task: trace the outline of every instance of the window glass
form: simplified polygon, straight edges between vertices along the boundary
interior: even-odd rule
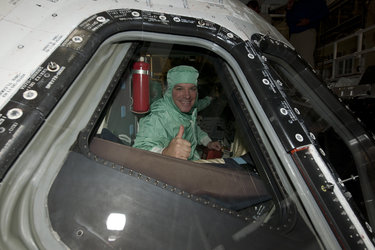
[[[196,47],[147,42],[139,43],[138,48],[126,69],[114,94],[93,137],[91,149],[97,155],[111,161],[129,166],[137,171],[193,194],[198,194],[203,198],[216,203],[221,206],[231,209],[250,217],[262,207],[262,214],[270,210],[273,203],[267,185],[262,179],[248,151],[248,146],[244,140],[242,127],[236,120],[227,99],[228,94],[223,87],[223,84],[234,85],[232,77],[228,70],[231,70],[220,57],[204,49]],[[139,73],[139,62],[146,63],[145,67],[149,67],[148,75],[149,79],[148,93],[150,109],[156,101],[162,98],[168,86],[167,79],[167,71],[175,66],[184,65],[192,66],[199,71],[198,81],[197,124],[214,141],[219,141],[223,147],[220,151],[209,149],[203,145],[198,145],[197,149],[200,159],[195,161],[173,162],[173,164],[180,164],[182,170],[173,176],[168,173],[168,167],[162,170],[156,163],[150,171],[147,159],[156,155],[147,156],[143,153],[143,161],[136,160],[133,166],[129,155],[135,155],[132,152],[134,143],[138,132],[140,119],[151,114],[150,110],[137,110],[140,101],[136,95],[134,73]],[[197,170],[186,182],[176,181],[176,175],[184,175],[189,168]],[[206,182],[213,178],[217,178],[217,184],[205,188]],[[200,186],[199,193],[194,190],[194,186]],[[205,176],[210,179],[196,178],[198,176]],[[163,161],[171,160],[170,156]],[[163,162],[166,166],[170,164]]]
[[[316,102],[311,101],[311,98],[303,88],[305,84],[303,79],[284,62],[269,55],[272,66],[276,71],[281,79],[283,79],[283,89],[290,99],[295,107],[297,107],[301,114],[304,122],[309,131],[313,133],[329,160],[331,165],[338,175],[341,180],[350,180],[344,183],[350,193],[347,193],[348,197],[353,199],[355,203],[355,209],[359,208],[362,214],[366,215],[366,210],[359,181],[358,180],[358,174],[355,161],[353,155],[341,134],[336,130],[340,128],[334,126],[334,122],[329,119],[327,110],[318,109]]]
[[[92,248],[100,248],[104,244],[113,248],[127,246],[135,249],[142,248],[178,249],[189,245],[191,249],[201,249],[209,246],[220,246],[237,249],[246,249],[257,240],[259,246],[277,244],[284,248],[291,245],[302,247],[307,244],[316,249],[319,244],[309,220],[294,193],[288,197],[287,192],[292,190],[285,177],[280,178],[270,167],[277,159],[268,157],[273,147],[263,146],[261,128],[250,113],[236,74],[227,61],[207,49],[184,45],[131,41],[132,45],[125,56],[112,53],[109,57],[122,62],[110,73],[102,72],[109,82],[90,121],[77,140],[78,147],[70,153],[49,194],[49,212],[54,229],[71,248],[93,242]],[[198,105],[197,124],[213,141],[220,141],[223,147],[220,151],[209,150],[204,144],[197,147],[200,160],[183,160],[134,147],[141,119],[151,114],[142,108],[144,103],[135,97],[135,74],[145,73],[149,78],[149,86],[146,90],[152,109],[156,103],[163,100],[168,83],[166,77],[168,70],[179,65],[188,65],[198,69],[198,98],[202,103]],[[117,231],[102,222],[112,218],[112,214],[121,215],[122,221],[128,221]],[[104,82],[94,77],[88,82]],[[289,234],[289,240],[285,241],[284,233]],[[103,58],[101,53],[98,62]],[[119,42],[123,45],[128,42]]]

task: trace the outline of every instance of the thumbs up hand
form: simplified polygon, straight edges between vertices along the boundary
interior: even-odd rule
[[[181,124],[178,132],[175,138],[172,139],[167,147],[163,150],[162,154],[178,158],[187,160],[190,154],[191,150],[191,143],[188,141],[182,138],[184,132],[184,128]]]
[[[182,138],[184,131],[184,126],[182,125],[181,124],[178,132],[175,138],[177,138],[182,139]]]

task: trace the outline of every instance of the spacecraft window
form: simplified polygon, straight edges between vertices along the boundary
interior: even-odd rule
[[[93,135],[90,145],[90,150],[97,156],[109,161],[126,167],[136,172],[181,190],[201,197],[224,207],[238,211],[261,204],[266,204],[269,209],[273,206],[272,196],[269,192],[268,184],[261,176],[249,149],[245,134],[247,129],[237,118],[242,116],[240,109],[228,101],[228,96],[237,94],[228,91],[234,87],[233,73],[223,59],[217,55],[205,49],[191,46],[146,42],[141,42],[138,46],[126,67],[116,89],[104,111]],[[151,105],[163,96],[167,87],[166,74],[170,68],[180,65],[187,65],[195,67],[199,72],[198,84],[199,102],[197,122],[201,129],[207,133],[212,140],[221,142],[224,148],[221,152],[208,149],[201,144],[196,147],[201,159],[194,161],[187,161],[165,156],[133,147],[140,119],[150,114],[148,110],[139,110],[138,105],[142,105],[135,95],[134,73],[141,72],[133,69],[141,63],[149,69],[148,80],[148,88],[149,104]],[[241,96],[236,96],[236,100],[240,102]]]
[[[350,142],[352,137],[345,131],[344,124],[336,119],[334,114],[321,103],[318,98],[314,97],[314,94],[305,87],[309,84],[303,76],[297,72],[286,61],[268,54],[269,60],[273,68],[283,82],[283,89],[299,112],[307,128],[323,150],[331,165],[341,180],[352,180],[345,182],[345,186],[349,192],[348,193],[352,199],[357,204],[352,208],[358,211],[365,216],[367,215],[364,198],[358,178],[357,163],[353,153],[357,150],[355,145]]]
[[[251,140],[254,130],[261,130],[251,124],[249,111],[245,94],[239,83],[247,84],[246,80],[239,80],[242,76],[224,58],[206,48],[182,44],[172,44],[148,41],[132,41],[124,58],[117,60],[108,59],[109,62],[122,61],[115,69],[109,64],[95,66],[101,69],[110,69],[115,73],[105,79],[108,83],[87,126],[82,132],[76,145],[77,151],[72,152],[57,179],[54,191],[51,195],[50,209],[57,226],[65,225],[65,220],[61,220],[61,207],[66,206],[68,200],[82,212],[81,216],[65,216],[86,224],[84,228],[89,228],[95,237],[106,235],[107,231],[101,234],[96,223],[100,224],[99,213],[123,211],[130,223],[124,231],[116,231],[116,240],[110,244],[120,244],[124,241],[139,241],[139,232],[145,232],[146,237],[142,241],[149,243],[164,237],[179,242],[179,246],[186,246],[185,240],[200,240],[202,234],[200,230],[197,237],[187,237],[187,227],[201,227],[205,235],[211,235],[220,242],[229,238],[230,244],[245,240],[244,248],[248,247],[252,237],[259,237],[258,233],[253,233],[253,229],[264,230],[260,225],[268,223],[284,232],[288,232],[292,229],[298,232],[306,232],[315,243],[315,237],[311,237],[311,227],[304,226],[309,220],[303,220],[296,226],[294,222],[299,215],[291,201],[280,201],[277,192],[279,188],[273,175],[266,175],[263,164],[264,152],[266,147],[256,140]],[[139,104],[134,95],[134,74],[146,73],[149,85],[148,92],[151,106],[163,97],[167,85],[166,76],[169,69],[178,65],[191,65],[199,71],[198,90],[200,100],[210,99],[198,113],[197,124],[214,140],[220,140],[224,146],[223,152],[211,152],[203,147],[197,148],[201,161],[183,160],[132,147],[137,134],[139,120],[150,114],[146,110],[136,109],[135,104]],[[95,216],[87,220],[80,220],[89,214],[84,207]],[[96,53],[100,55],[99,61],[111,55],[107,54]],[[98,81],[96,74],[86,74],[93,77],[91,81]],[[52,201],[61,194],[60,203]],[[120,50],[113,50],[113,57],[117,56]],[[148,63],[141,70],[138,66],[143,63]],[[66,188],[73,195],[65,195]],[[107,238],[100,237],[100,244]],[[83,197],[75,194],[84,192]],[[68,227],[76,224],[67,222]],[[167,225],[165,230],[159,225]],[[207,244],[206,236],[202,240]]]

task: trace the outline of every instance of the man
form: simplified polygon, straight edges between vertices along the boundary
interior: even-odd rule
[[[173,68],[168,71],[167,77],[168,87],[163,97],[155,102],[151,105],[151,113],[140,120],[138,133],[133,146],[142,149],[182,159],[195,160],[199,160],[200,157],[196,149],[197,144],[206,146],[210,149],[221,150],[221,146],[219,142],[212,142],[208,135],[198,127],[196,123],[198,94],[197,85],[198,72],[194,67],[182,65]]]
[[[316,39],[317,29],[319,26],[320,22],[324,17],[328,15],[328,8],[326,4],[325,0],[289,0],[287,5],[286,20],[289,27],[290,40],[291,44],[295,47],[297,52],[312,66],[315,67],[314,56],[314,52],[316,43]]]

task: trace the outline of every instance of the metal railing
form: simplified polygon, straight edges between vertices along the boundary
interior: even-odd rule
[[[331,82],[336,80],[341,77],[355,77],[359,78],[367,67],[375,63],[375,25],[359,30],[352,34],[316,49],[316,51],[319,58],[317,61],[317,68],[320,70],[322,78],[327,82]],[[370,54],[374,52],[374,56]]]

